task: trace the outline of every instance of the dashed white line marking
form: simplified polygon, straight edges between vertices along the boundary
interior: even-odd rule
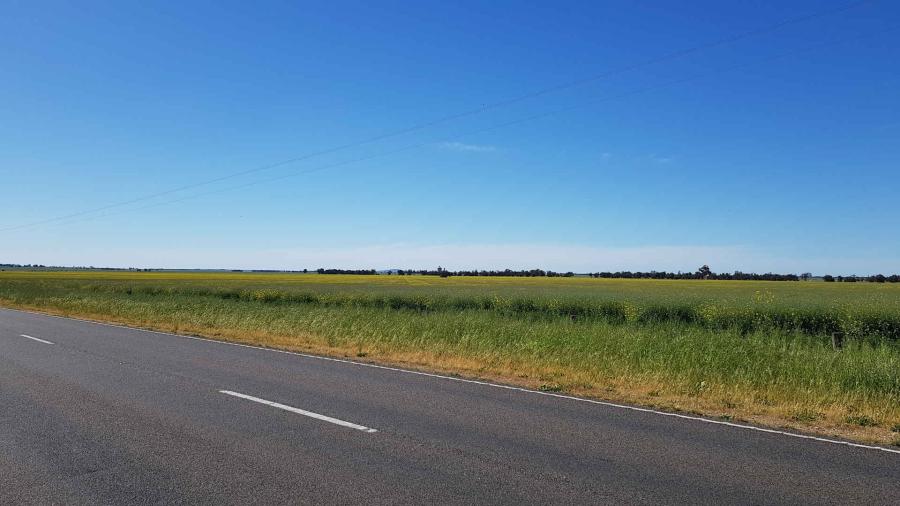
[[[20,336],[31,340],[50,345],[54,344],[52,342],[38,338],[23,334],[20,335]]]
[[[294,407],[240,393],[226,390],[220,390],[220,393],[244,399],[287,411],[334,424],[368,433],[374,433],[378,430],[372,428],[320,414]]]
[[[215,344],[239,347],[298,356],[308,358],[410,374],[515,391],[620,409],[646,413],[692,421],[724,426],[745,430],[771,434],[812,441],[868,450],[872,450],[896,454],[900,454],[900,450],[896,449],[832,439],[755,426],[651,409],[549,392],[545,392],[507,385],[405,369],[343,359],[230,342],[206,338],[151,330],[72,317],[59,316],[40,312],[7,308],[0,308],[5,310],[31,314],[46,317],[74,321],[153,334],[177,337],[207,342]]]

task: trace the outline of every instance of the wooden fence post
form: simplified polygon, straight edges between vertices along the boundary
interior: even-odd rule
[[[832,345],[835,350],[841,350],[843,343],[844,333],[839,331],[832,333]]]

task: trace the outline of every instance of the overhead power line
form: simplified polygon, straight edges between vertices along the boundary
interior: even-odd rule
[[[679,59],[698,52],[733,43],[749,38],[773,32],[788,26],[847,11],[873,2],[873,0],[861,0],[848,3],[841,6],[783,20],[779,22],[666,54],[584,78],[563,83],[432,120],[422,123],[351,142],[316,151],[264,165],[176,187],[161,191],[84,210],[15,226],[0,228],[0,232],[13,231],[66,220],[129,205],[252,174],[271,170],[283,166],[365,145],[419,131],[450,122],[546,95],[585,85],[645,67]]]
[[[512,120],[464,132],[457,135],[450,140],[458,141],[471,136],[523,124],[592,105],[632,97],[660,89],[696,81],[703,78],[774,61],[796,55],[855,41],[862,40],[898,30],[900,26],[893,26],[880,31],[870,32],[854,37],[824,42],[777,54],[763,59],[731,65],[708,72],[701,73],[686,77],[674,79],[625,92],[522,117]],[[278,181],[394,155],[436,144],[434,139],[408,145],[398,148],[364,156],[249,182],[190,195],[139,207],[109,212],[100,215],[77,218],[59,224],[66,225],[78,222],[144,210],[178,203],[210,195],[225,193],[271,182]]]

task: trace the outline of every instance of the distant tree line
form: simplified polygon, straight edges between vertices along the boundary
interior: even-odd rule
[[[884,283],[886,282],[891,283],[896,283],[900,282],[900,275],[895,274],[887,276],[880,274],[867,276],[840,276],[824,275],[822,279],[826,282],[861,282]]]
[[[799,275],[793,274],[780,274],[768,273],[764,274],[746,273],[738,271],[731,273],[714,273],[707,265],[703,265],[694,272],[670,272],[662,271],[636,272],[628,271],[587,273],[587,277],[598,278],[646,279],[706,279],[729,280],[753,280],[794,281],[810,279],[812,275],[808,273]],[[397,275],[429,275],[445,277],[456,276],[493,276],[516,277],[574,277],[575,273],[570,271],[563,273],[539,269],[523,270],[468,270],[452,271],[439,267],[435,270],[398,270]]]
[[[640,271],[593,272],[585,274],[592,278],[625,279],[663,279],[684,280],[699,279],[722,280],[777,281],[809,281],[815,276],[808,272],[798,274],[760,273],[749,273],[738,271],[731,273],[717,273],[712,271],[708,265],[703,265],[694,272]],[[516,277],[574,277],[576,273],[570,272],[563,273],[539,269],[521,270],[506,269],[502,270],[466,270],[452,271],[439,267],[434,270],[396,270],[397,275],[427,275],[444,277],[459,276],[493,276]],[[877,283],[890,282],[900,282],[900,275],[886,276],[879,274],[865,277],[853,276],[834,276],[828,275],[822,276],[825,282],[873,282]]]
[[[699,270],[696,272],[668,272],[664,271],[634,272],[629,271],[609,272],[597,272],[588,274],[590,277],[601,278],[644,279],[701,279],[724,280],[754,280],[777,281],[798,281],[802,279],[802,275],[767,273],[762,274],[752,273],[746,273],[739,271],[732,273],[717,273],[710,271],[707,272]]]
[[[35,269],[58,270],[90,270],[113,271],[150,271],[153,269],[144,269],[131,267],[127,268],[107,267],[83,266],[61,266],[37,264],[26,264],[0,263],[0,269],[10,268],[11,269]]]
[[[397,270],[397,275],[425,275],[445,277],[456,276],[466,276],[470,277],[479,276],[527,277],[575,277],[575,272],[568,272],[562,273],[551,271],[545,271],[541,269],[521,270],[513,270],[509,269],[501,270],[466,270],[452,271],[439,267],[435,270]]]
[[[349,269],[328,269],[320,268],[315,271],[319,274],[339,274],[362,275],[374,275],[378,272],[374,269],[361,269],[357,270]]]

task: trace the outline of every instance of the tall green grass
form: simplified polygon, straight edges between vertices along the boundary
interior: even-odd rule
[[[672,282],[587,280],[602,289],[593,291],[583,283],[564,284],[478,284],[471,286],[437,282],[408,286],[388,283],[370,276],[371,285],[303,281],[303,275],[293,284],[284,282],[284,278],[259,275],[248,280],[234,280],[225,275],[215,278],[205,276],[158,280],[137,275],[128,279],[69,279],[63,276],[24,278],[0,277],[0,295],[11,297],[32,292],[77,293],[106,293],[124,296],[151,295],[180,295],[292,305],[311,305],[342,308],[380,308],[429,312],[478,310],[510,316],[529,315],[551,318],[569,318],[576,322],[597,321],[619,324],[675,323],[715,330],[733,330],[743,334],[776,331],[822,336],[841,331],[849,338],[874,344],[900,341],[900,289],[872,286],[868,292],[848,290],[856,298],[836,297],[825,283],[812,283],[793,293],[775,285],[797,285],[801,283],[765,283],[735,282],[751,285],[752,292],[732,283],[728,292],[722,292],[716,281],[702,281],[711,292],[701,296],[694,292],[698,287],[696,282],[674,281],[685,285],[685,293],[674,292]]]

